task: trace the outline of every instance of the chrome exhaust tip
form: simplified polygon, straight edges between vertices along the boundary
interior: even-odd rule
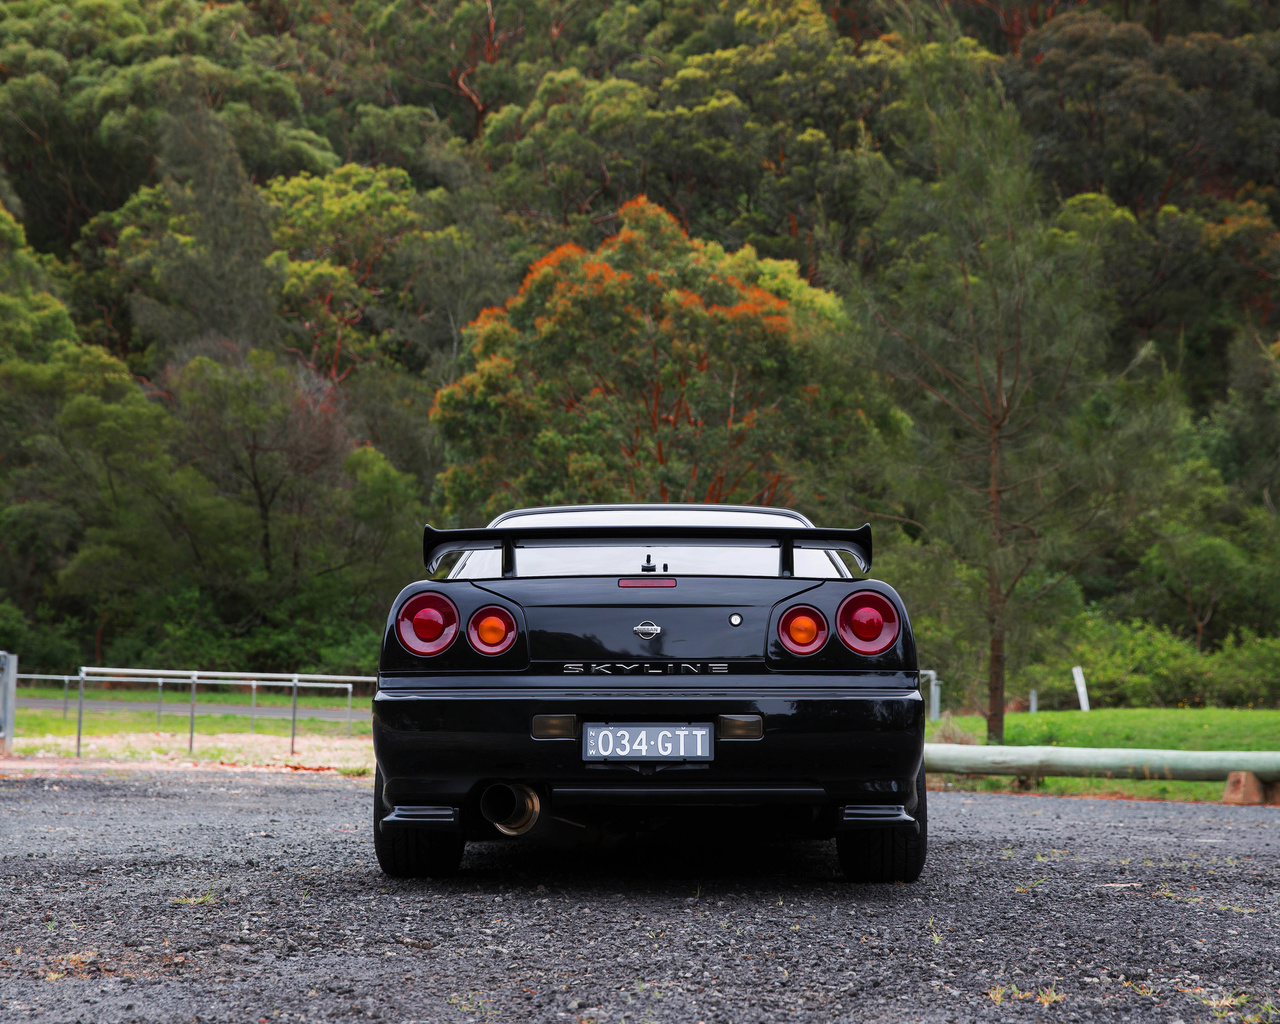
[[[540,816],[540,801],[536,791],[526,785],[501,783],[489,786],[481,796],[480,809],[483,816],[505,835],[516,836],[524,834],[533,828]]]

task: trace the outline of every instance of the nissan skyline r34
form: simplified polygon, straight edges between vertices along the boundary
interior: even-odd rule
[[[466,842],[526,835],[550,819],[631,830],[748,822],[759,833],[835,838],[841,867],[853,881],[915,881],[925,862],[927,827],[923,749],[924,717],[915,647],[905,606],[892,587],[870,578],[871,529],[820,529],[792,510],[729,506],[635,505],[530,509],[508,512],[483,529],[424,530],[427,578],[403,589],[388,615],[373,706],[375,852],[385,874],[401,877],[444,875],[458,869]]]

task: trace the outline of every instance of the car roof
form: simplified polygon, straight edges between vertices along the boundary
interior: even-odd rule
[[[788,525],[812,528],[813,524],[804,516],[790,509],[754,506],[737,506],[717,504],[665,504],[648,504],[581,505],[518,509],[506,512],[492,521],[488,526],[512,525],[512,519],[520,518],[521,525],[558,526],[599,525],[735,526],[762,525],[765,520],[789,519]]]

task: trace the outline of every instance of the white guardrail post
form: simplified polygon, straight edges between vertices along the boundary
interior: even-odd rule
[[[1085,677],[1081,666],[1074,666],[1072,669],[1073,678],[1077,692],[1081,712],[1090,712],[1090,707]]]
[[[189,729],[189,753],[193,753],[194,747],[194,731],[196,708],[196,691],[198,674],[193,673],[190,678],[190,706]]]
[[[84,694],[85,678],[85,668],[81,666],[78,681],[78,700],[76,746],[76,756],[78,759],[81,755],[81,747],[83,723]]]
[[[0,651],[0,756],[8,757],[12,756],[14,735],[16,724],[16,691],[18,656],[14,653]]]
[[[292,701],[291,724],[291,732],[290,753],[292,757],[296,752],[296,732],[297,710],[298,688],[298,676],[294,675],[292,681]]]
[[[941,712],[941,688],[943,684],[937,677],[937,672],[933,670],[920,670],[919,674],[923,682],[927,680],[929,687],[929,720],[938,722]]]

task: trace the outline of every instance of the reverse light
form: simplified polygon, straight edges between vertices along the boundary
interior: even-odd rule
[[[824,616],[816,609],[810,606],[799,605],[788,609],[783,615],[779,624],[779,638],[785,648],[792,653],[802,655],[814,653],[825,644],[828,634],[828,628]]]
[[[719,715],[717,722],[717,736],[721,739],[760,739],[763,735],[763,720],[761,715]]]
[[[501,654],[510,648],[515,642],[517,631],[515,620],[507,610],[498,606],[486,606],[474,613],[469,621],[467,630],[468,638],[473,648],[482,654],[493,655]]]
[[[538,714],[532,717],[531,734],[535,739],[572,739],[577,737],[577,719],[575,715]]]
[[[397,634],[403,646],[415,655],[432,656],[441,653],[451,645],[459,630],[459,615],[453,602],[443,595],[435,592],[415,594],[402,605],[397,615]]]
[[[879,654],[890,648],[896,641],[900,632],[900,619],[894,604],[878,592],[862,591],[851,595],[843,601],[837,612],[836,627],[841,640],[848,648],[856,653],[869,656]]]

